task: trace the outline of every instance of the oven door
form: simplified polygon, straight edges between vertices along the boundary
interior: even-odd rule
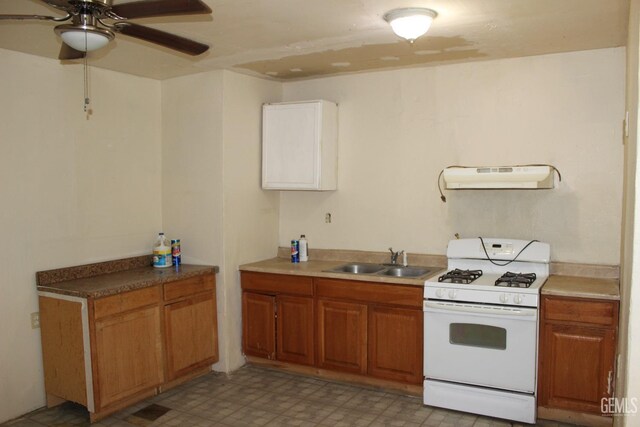
[[[469,303],[460,303],[426,300],[424,304],[424,378],[530,393],[535,393],[537,349],[537,308],[495,306]]]

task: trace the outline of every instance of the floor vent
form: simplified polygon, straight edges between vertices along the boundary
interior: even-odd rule
[[[126,421],[136,425],[142,425],[144,426],[150,424],[144,422],[140,423],[136,422],[135,418],[139,419],[140,421],[145,420],[149,422],[153,422],[164,415],[172,409],[156,404],[152,404],[132,414]]]

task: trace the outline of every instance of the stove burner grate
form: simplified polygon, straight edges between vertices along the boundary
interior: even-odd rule
[[[495,286],[510,287],[525,288],[529,288],[533,283],[536,279],[536,273],[519,273],[507,272],[495,281]]]
[[[456,269],[449,271],[443,275],[438,278],[438,282],[452,283],[465,284],[469,284],[478,278],[483,274],[482,270],[461,270],[456,268]]]

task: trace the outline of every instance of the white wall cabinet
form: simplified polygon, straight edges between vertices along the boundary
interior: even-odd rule
[[[262,183],[262,188],[270,190],[335,190],[337,186],[337,104],[324,100],[267,104],[263,106]]]

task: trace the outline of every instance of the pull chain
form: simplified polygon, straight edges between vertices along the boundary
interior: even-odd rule
[[[86,119],[89,120],[91,113],[92,115],[92,110],[90,105],[89,90],[89,76],[88,72],[87,43],[87,33],[85,30],[85,44],[84,67],[84,111],[86,114]]]

